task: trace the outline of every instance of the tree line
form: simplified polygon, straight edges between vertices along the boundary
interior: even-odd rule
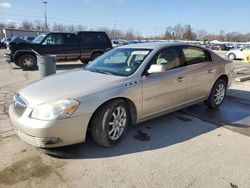
[[[187,25],[178,24],[174,26],[170,26],[166,27],[165,33],[160,34],[146,37],[142,35],[139,31],[136,31],[132,29],[125,31],[118,29],[112,29],[105,27],[101,27],[94,30],[104,31],[108,34],[111,39],[119,39],[134,40],[153,39],[176,40],[193,40],[191,41],[200,40],[216,40],[224,42],[246,42],[250,41],[250,33],[244,34],[237,32],[229,32],[227,33],[222,30],[217,34],[213,34],[209,33],[205,30],[201,30],[195,31],[194,30],[191,25],[187,24]],[[32,22],[27,20],[23,20],[19,25],[13,22],[9,23],[0,23],[0,36],[3,36],[3,28],[23,29],[32,30],[46,31],[46,27],[44,23],[40,20],[35,20]],[[67,25],[59,23],[54,22],[54,23],[48,26],[48,31],[63,32],[72,32],[86,30],[93,30],[89,29],[83,25],[77,25],[69,24]]]

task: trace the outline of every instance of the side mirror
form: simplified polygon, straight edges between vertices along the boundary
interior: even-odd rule
[[[166,71],[165,66],[160,64],[153,64],[153,66],[152,64],[148,70],[148,73],[151,74],[162,73]]]
[[[240,48],[240,51],[243,51],[243,48]]]

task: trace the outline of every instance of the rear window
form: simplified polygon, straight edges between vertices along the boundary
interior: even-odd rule
[[[81,42],[84,44],[89,44],[93,43],[98,44],[109,43],[109,39],[105,33],[91,32],[87,33],[89,32],[84,32],[86,33],[82,33],[80,34]]]
[[[206,51],[200,48],[194,47],[184,47],[182,48],[184,56],[184,60],[186,64],[187,65],[191,65],[200,63],[205,62],[211,61],[211,55]]]

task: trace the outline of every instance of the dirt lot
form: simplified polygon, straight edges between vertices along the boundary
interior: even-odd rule
[[[1,55],[5,52],[0,49],[0,149],[1,153],[0,174],[0,187],[125,187],[215,187],[248,188],[250,184],[250,139],[244,131],[250,127],[249,114],[250,110],[245,100],[229,101],[224,108],[231,110],[231,115],[224,116],[223,108],[220,113],[227,121],[230,116],[234,117],[233,113],[240,113],[236,118],[227,122],[218,118],[219,123],[203,116],[212,112],[206,111],[198,116],[195,109],[203,108],[201,104],[190,109],[176,112],[146,122],[134,127],[130,127],[124,141],[116,147],[111,149],[103,148],[95,144],[88,135],[86,143],[46,151],[35,148],[25,143],[16,136],[8,117],[8,107],[14,93],[23,86],[39,78],[38,71],[23,71],[11,65],[5,63]],[[237,96],[249,96],[250,88],[250,82],[243,85],[234,85],[238,92],[231,93]],[[57,68],[62,71],[83,66],[78,63],[60,64]],[[245,125],[236,130],[226,127],[232,125]],[[237,67],[246,65],[235,61]],[[244,113],[239,112],[244,108]]]

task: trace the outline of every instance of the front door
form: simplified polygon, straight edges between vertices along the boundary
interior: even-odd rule
[[[162,112],[169,110],[176,107],[180,106],[185,103],[186,99],[186,91],[187,87],[186,85],[186,81],[183,76],[184,75],[185,67],[182,67],[181,64],[178,51],[174,48],[166,48],[158,53],[152,60],[151,64],[161,64],[165,66],[166,71],[162,73],[152,74],[143,77],[142,81],[143,87],[143,118]]]
[[[72,59],[77,59],[80,55],[80,50],[77,39],[76,35],[72,33],[53,33],[49,34],[42,44],[42,46],[41,51],[42,55],[56,55],[57,57],[57,59],[65,59],[63,60]]]

